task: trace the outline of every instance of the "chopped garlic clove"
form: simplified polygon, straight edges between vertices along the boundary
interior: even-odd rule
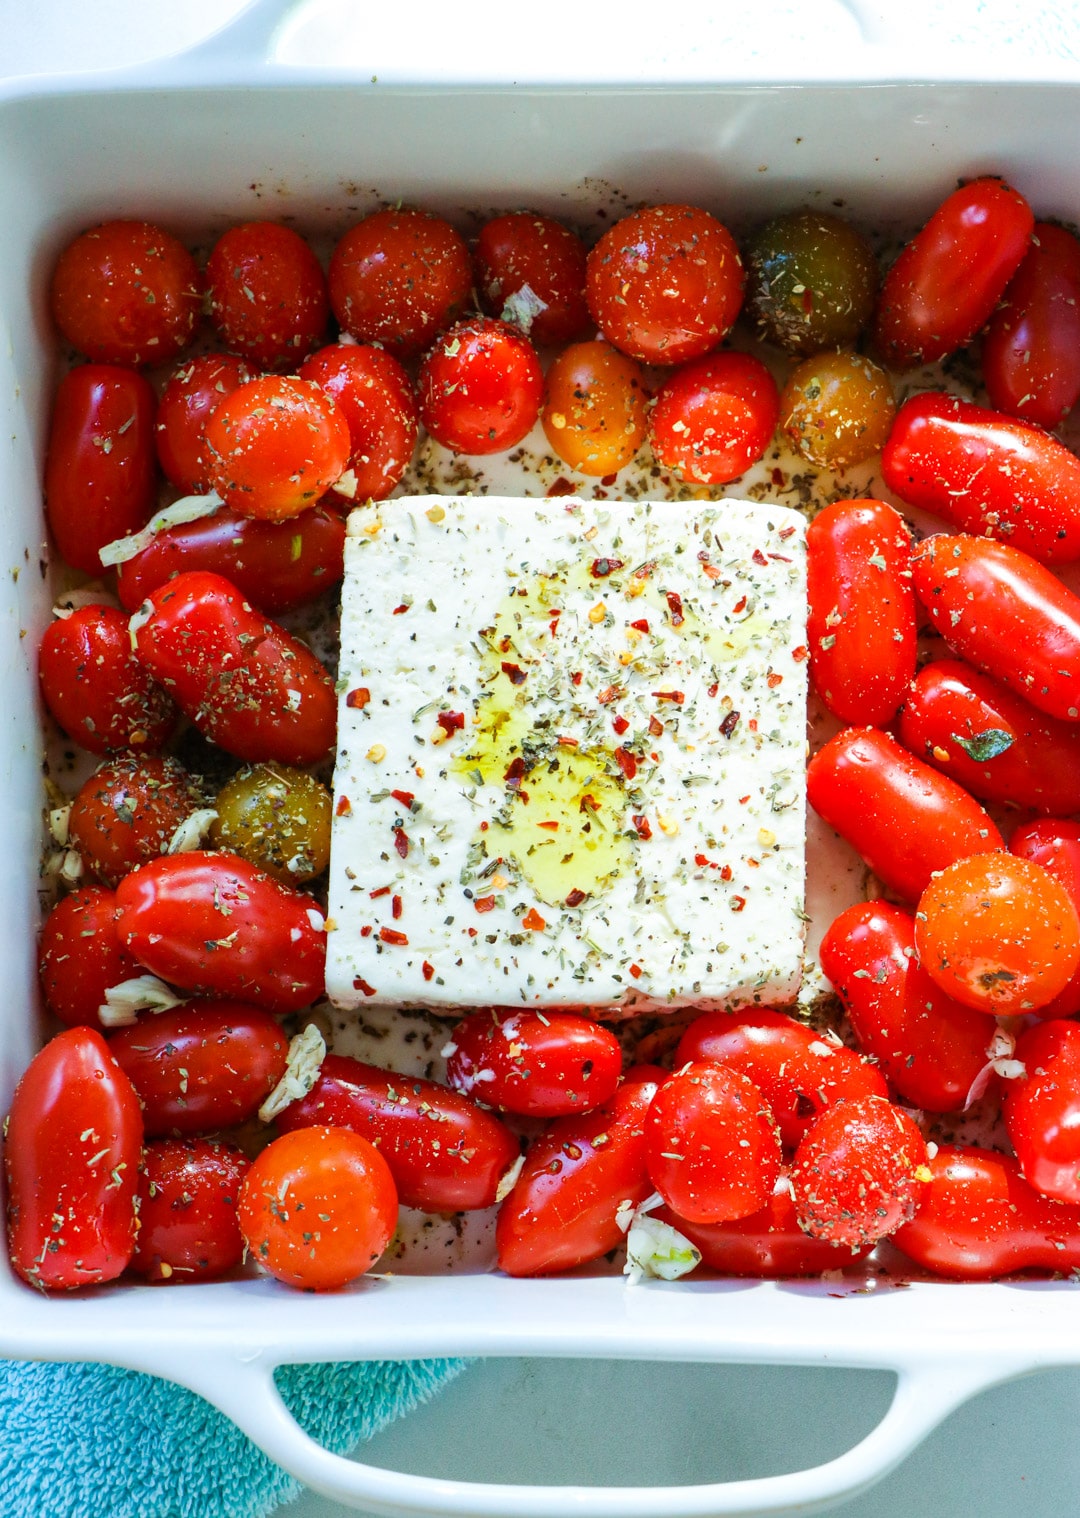
[[[48,813],[48,826],[51,837],[61,848],[66,848],[69,840],[69,823],[71,808],[71,804],[51,809]]]
[[[498,1184],[495,1201],[500,1204],[512,1190],[521,1172],[524,1162],[524,1155],[520,1155],[503,1175]]]
[[[118,609],[118,603],[114,595],[103,588],[98,588],[92,584],[63,593],[52,607],[52,616],[58,620],[66,620],[77,610],[90,606],[100,605]]]
[[[326,1054],[326,1043],[318,1028],[312,1022],[290,1041],[285,1072],[277,1085],[258,1110],[259,1120],[267,1124],[294,1101],[306,1096],[316,1083]]]
[[[191,495],[183,497],[155,514],[144,528],[133,534],[106,544],[99,552],[102,565],[111,566],[121,564],[137,556],[152,544],[157,535],[169,529],[216,513],[225,502],[215,491],[204,495]]]
[[[99,1019],[104,1027],[111,1028],[135,1025],[138,1019],[137,1012],[146,1011],[162,1012],[182,1004],[187,998],[177,996],[169,986],[153,975],[145,974],[124,981],[106,990],[104,1003],[98,1007]]]
[[[637,1208],[627,1234],[627,1261],[623,1271],[629,1277],[628,1284],[632,1285],[644,1278],[656,1278],[671,1281],[679,1278],[695,1269],[701,1260],[700,1251],[683,1235],[670,1225]]]
[[[199,850],[202,846],[219,814],[214,808],[201,808],[192,812],[177,826],[170,839],[165,852],[170,855]]]

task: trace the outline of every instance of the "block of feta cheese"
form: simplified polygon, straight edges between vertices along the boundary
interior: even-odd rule
[[[787,508],[728,500],[684,503],[413,497],[357,508],[350,517],[342,611],[339,728],[330,884],[327,990],[336,1005],[353,1008],[371,1000],[405,1006],[586,1006],[613,1019],[647,1009],[789,1001],[798,993],[803,949],[807,650],[804,519]]]

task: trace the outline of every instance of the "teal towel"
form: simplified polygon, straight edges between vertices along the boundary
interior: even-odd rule
[[[5,1518],[262,1518],[298,1493],[300,1485],[251,1443],[229,1420],[196,1394],[151,1376],[106,1365],[0,1361],[0,1513]],[[326,1447],[341,1454],[433,1395],[467,1365],[459,1359],[283,1366],[276,1374],[282,1396],[304,1429]]]

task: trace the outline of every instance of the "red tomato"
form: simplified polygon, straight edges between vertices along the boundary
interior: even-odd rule
[[[245,515],[275,521],[291,518],[309,508],[341,477],[350,456],[349,424],[333,400],[316,384],[294,377],[266,376],[235,389],[212,411],[205,432],[211,485],[229,506]]]
[[[103,572],[99,552],[105,545],[143,527],[151,512],[155,495],[154,394],[143,376],[121,367],[85,365],[70,371],[60,383],[54,404],[45,465],[46,520],[62,557],[73,567],[93,576]]]
[[[945,394],[924,392],[901,405],[882,455],[882,475],[888,488],[910,505],[932,512],[956,528],[983,537],[1006,540],[1011,546],[1049,565],[1080,559],[1080,459],[1041,428]]]
[[[880,1097],[871,1097],[856,1101],[841,1102],[821,1114],[798,1147],[790,1177],[799,1226],[809,1235],[860,1250],[876,1243],[913,1217],[925,1188],[927,1152],[925,1142],[910,1116]]]
[[[115,1279],[126,1267],[134,1250],[137,1220],[135,1199],[143,1134],[138,1102],[129,1081],[112,1058],[100,1034],[87,1028],[72,1028],[52,1039],[31,1063],[18,1084],[5,1125],[4,1155],[7,1190],[7,1239],[13,1267],[22,1278],[40,1289],[73,1288]]]
[[[1080,822],[1056,820],[1040,820],[1018,827],[1009,840],[1009,851],[1042,866],[1062,885],[1076,910],[1080,915]],[[1041,1018],[1057,1018],[1071,1016],[1080,1010],[1080,968],[1065,989],[1044,1007],[1035,1010],[1034,1015]]]
[[[617,472],[632,460],[646,437],[646,375],[637,363],[603,342],[585,342],[571,345],[556,357],[548,370],[546,393],[541,420],[546,439],[556,456],[579,473],[601,477]]]
[[[941,991],[915,958],[915,921],[909,914],[885,901],[855,904],[839,915],[824,935],[819,952],[821,967],[841,999],[860,1047],[877,1062],[903,1100],[925,1111],[950,1112],[963,1107],[974,1084],[991,1057],[988,1051],[993,1029],[983,1014],[951,999]]]
[[[242,1182],[238,1218],[247,1246],[254,1259],[276,1279],[303,1289],[322,1291],[340,1288],[368,1270],[386,1249],[397,1225],[397,1198],[389,1169],[377,1150],[359,1135],[342,1128],[310,1127],[284,1135],[259,1153]]]
[[[1080,701],[1072,672],[1080,667],[1080,600],[1036,560],[1010,546],[968,536],[936,536],[924,540],[913,557],[913,581],[916,594],[946,642],[958,654],[1020,694],[1041,711],[1069,721],[1080,720]]]
[[[957,660],[943,660],[924,666],[910,688],[900,716],[899,736],[908,749],[982,799],[1010,802],[1056,816],[1080,811],[1080,726],[1049,717],[975,669]]]
[[[556,1117],[597,1107],[613,1098],[621,1076],[622,1056],[616,1036],[587,1017],[556,1010],[543,1014],[499,1008],[467,1015],[454,1027],[447,1064],[447,1082],[455,1089],[497,1109],[534,1117]]]
[[[177,828],[193,811],[207,804],[198,783],[176,760],[149,757],[112,759],[100,767],[79,790],[72,804],[68,824],[70,842],[94,876],[114,888],[122,877],[148,860],[166,852]]]
[[[419,431],[419,416],[414,392],[408,374],[392,355],[376,347],[354,344],[336,344],[319,350],[300,367],[300,377],[318,384],[332,398],[347,421],[352,448],[346,466],[353,476],[352,495],[356,501],[385,499],[400,482],[413,458]]]
[[[1025,1075],[1008,1082],[1002,1115],[1025,1180],[1040,1194],[1070,1204],[1080,1203],[1080,1024],[1056,1018],[1036,1024],[1022,1033],[1016,1044],[1015,1057],[1025,1068]]]
[[[303,238],[289,227],[273,222],[251,222],[230,228],[216,243],[207,261],[206,280],[211,318],[224,344],[262,369],[285,367],[295,370],[297,362],[317,347],[324,334],[330,312],[326,280],[316,256]]]
[[[215,1279],[240,1264],[245,1245],[236,1216],[240,1185],[250,1162],[236,1146],[201,1139],[163,1140],[148,1143],[144,1149],[139,1180],[139,1233],[130,1269],[151,1281]]]
[[[99,755],[126,749],[149,754],[162,748],[174,732],[180,718],[176,706],[132,652],[127,619],[113,607],[93,605],[78,609],[48,626],[39,651],[39,674],[45,705],[64,732],[84,748]]]
[[[330,301],[341,328],[362,343],[377,343],[402,360],[418,355],[468,307],[472,288],[472,271],[468,250],[456,231],[444,219],[420,210],[387,210],[374,212],[348,231],[336,245],[329,266]]]
[[[630,1071],[611,1102],[591,1113],[559,1118],[529,1147],[519,1179],[502,1204],[496,1224],[498,1266],[510,1276],[550,1275],[597,1259],[619,1245],[625,1237],[616,1216],[621,1204],[639,1205],[654,1190],[645,1163],[644,1121],[657,1088],[652,1079],[640,1080]]]
[[[608,229],[588,255],[586,294],[590,312],[609,343],[642,362],[673,366],[704,355],[717,347],[736,319],[743,299],[744,273],[736,244],[727,229],[705,210],[685,205],[657,205],[630,214]]]
[[[317,1082],[307,1095],[292,1103],[275,1119],[280,1132],[322,1124],[353,1129],[375,1145],[388,1164],[402,1204],[433,1212],[483,1209],[492,1206],[521,1152],[517,1138],[492,1114],[480,1109],[472,1100],[431,1081],[395,1074],[347,1057],[326,1055]]]
[[[893,718],[916,671],[916,613],[910,573],[911,533],[898,513],[881,501],[865,499],[836,502],[820,511],[807,529],[808,618],[807,626],[811,676],[824,704],[839,720],[860,725],[882,726]]]
[[[745,353],[725,352],[697,360],[676,371],[661,386],[648,424],[654,455],[664,468],[677,469],[686,481],[710,485],[724,484],[737,478],[762,457],[773,438],[779,414],[779,393],[770,372],[760,360]]]
[[[307,647],[255,611],[236,588],[219,575],[194,571],[179,575],[154,592],[132,620],[137,654],[152,674],[168,688],[183,711],[206,737],[237,757],[253,762],[272,760],[303,767],[323,760],[335,741],[337,700],[327,672]]]
[[[522,440],[536,422],[545,388],[540,362],[529,340],[508,324],[487,318],[472,318],[449,329],[423,359],[418,378],[420,419],[432,437],[455,452],[483,455],[506,451]]]
[[[942,1145],[929,1163],[931,1177],[915,1217],[898,1230],[892,1242],[916,1263],[940,1275],[956,1280],[990,1280],[1019,1270],[1036,1269],[1058,1273],[1080,1268],[1080,1209],[1043,1198],[1024,1181],[1014,1158],[977,1148],[962,1148]]]
[[[664,1206],[651,1215],[677,1229],[699,1250],[704,1267],[730,1276],[777,1279],[817,1275],[849,1265],[869,1254],[872,1244],[852,1250],[824,1239],[811,1238],[799,1227],[791,1195],[786,1189],[772,1195],[758,1213],[719,1224],[691,1223]]]
[[[201,305],[200,279],[194,259],[179,241],[157,226],[139,221],[112,221],[85,231],[63,250],[53,275],[50,293],[51,312],[63,337],[92,361],[110,364],[164,364],[174,358],[193,336]]]
[[[317,999],[324,991],[325,933],[322,915],[310,896],[285,887],[236,856],[195,851],[156,859],[123,880],[117,892],[119,939],[149,971],[172,984],[210,996],[250,1001],[274,1013],[297,1011]]]
[[[118,567],[117,591],[122,605],[132,612],[168,581],[188,571],[205,570],[229,580],[260,611],[273,615],[307,604],[332,590],[343,577],[345,522],[336,512],[318,505],[285,522],[259,521],[222,507],[212,515],[159,532],[147,548]]]
[[[850,844],[885,885],[908,902],[917,900],[933,874],[960,858],[1003,848],[1002,835],[985,811],[961,787],[912,755],[887,733],[871,728],[848,728],[832,739],[811,761],[807,771],[807,797],[814,810]]]
[[[906,245],[885,277],[878,300],[873,342],[891,367],[903,369],[937,361],[968,342],[988,320],[1027,251],[1035,219],[1025,199],[999,179],[979,177],[951,193],[913,240]]]
[[[52,908],[42,928],[38,948],[39,973],[46,1009],[68,1026],[100,1027],[99,1008],[105,1001],[105,991],[141,973],[135,958],[120,944],[117,922],[117,899],[113,891],[91,886],[63,898]]]
[[[289,1041],[269,1012],[239,1002],[219,1000],[190,1003],[142,1018],[139,1022],[111,1033],[109,1051],[130,1079],[144,1108],[145,1131],[150,1138],[168,1134],[198,1134],[234,1126],[251,1119],[285,1074]]]
[[[765,1205],[780,1174],[782,1152],[779,1131],[759,1088],[743,1074],[723,1066],[701,1061],[690,1063],[658,1088],[645,1121],[646,1164],[655,1187],[678,1215],[692,1222],[716,1223],[753,1214]]]
[[[983,336],[981,367],[992,406],[1048,429],[1056,428],[1080,397],[1080,241],[1062,227],[1048,223],[1036,223],[1028,250]]]
[[[916,915],[915,938],[921,964],[942,990],[964,1004],[994,1015],[1017,1015],[1045,1006],[1066,988],[1080,965],[1080,919],[1064,887],[1040,865],[1006,852],[961,859],[935,875],[922,894]]]
[[[204,493],[208,491],[210,478],[205,435],[206,424],[216,408],[225,397],[257,376],[243,359],[227,354],[212,353],[193,358],[175,371],[161,395],[156,414],[155,439],[158,460],[169,482],[185,493]]]
[[[586,250],[579,236],[551,217],[522,211],[496,217],[482,226],[474,251],[475,280],[479,304],[487,314],[515,324],[536,343],[543,345],[563,344],[577,337],[589,326],[589,314],[585,298]]]
[[[837,1100],[871,1095],[888,1096],[885,1081],[877,1071],[844,1046],[827,1042],[813,1029],[778,1011],[747,1007],[734,1012],[707,1012],[690,1024],[682,1036],[673,1062],[676,1071],[688,1062],[709,1061],[722,1064],[748,1078],[757,1087],[775,1119],[784,1144],[795,1146],[819,1113]]]

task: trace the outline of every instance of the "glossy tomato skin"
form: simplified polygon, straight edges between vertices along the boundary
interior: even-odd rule
[[[818,468],[843,471],[880,453],[886,443],[896,412],[892,386],[886,372],[864,355],[849,351],[819,354],[802,362],[789,374],[779,400],[780,427],[795,452]]]
[[[702,1265],[723,1275],[764,1279],[779,1279],[818,1275],[850,1265],[870,1253],[870,1244],[854,1250],[825,1239],[812,1238],[800,1228],[790,1193],[786,1188],[772,1195],[758,1212],[742,1218],[718,1224],[690,1223],[666,1207],[657,1209],[652,1215],[681,1232],[700,1252]]]
[[[46,519],[61,555],[71,566],[94,576],[102,573],[100,550],[107,544],[142,528],[152,511],[156,484],[154,438],[155,399],[147,380],[130,369],[90,363],[71,370],[62,379],[55,398],[45,464]]]
[[[921,1134],[909,1116],[883,1098],[872,1097],[857,1101],[841,1102],[820,1114],[797,1149],[790,1177],[798,1223],[807,1234],[858,1250],[874,1244],[914,1216],[924,1190],[927,1149]]]
[[[1040,1022],[1024,1031],[1016,1042],[1015,1057],[1024,1066],[1025,1074],[1008,1082],[1002,1115],[1025,1181],[1043,1196],[1074,1205],[1080,1200],[1080,1023],[1059,1019]]]
[[[1015,803],[1053,816],[1080,811],[1080,726],[1049,717],[981,672],[960,661],[945,659],[924,666],[910,687],[900,715],[898,734],[907,748],[982,799]]]
[[[551,217],[528,212],[515,212],[493,218],[482,226],[473,253],[477,297],[485,313],[517,324],[535,343],[546,345],[564,344],[580,336],[590,323],[585,296],[586,250],[579,236]],[[533,299],[522,293],[526,286]]]
[[[281,224],[267,221],[243,223],[226,231],[211,250],[206,269],[206,283],[211,317],[224,345],[264,370],[287,367],[294,371],[298,362],[317,347],[324,334],[330,314],[326,280],[315,253],[298,233]]]
[[[658,1085],[651,1079],[639,1080],[632,1069],[610,1103],[590,1113],[557,1119],[530,1147],[517,1182],[500,1207],[496,1228],[498,1266],[512,1277],[554,1274],[597,1259],[620,1244],[625,1236],[615,1217],[622,1202],[638,1206],[654,1189],[646,1167],[644,1122]]]
[[[543,373],[534,347],[521,332],[505,323],[488,318],[474,318],[459,323],[447,331],[423,358],[418,378],[420,420],[432,437],[455,452],[483,455],[507,451],[523,439],[537,421],[544,392]]]
[[[352,473],[352,501],[383,500],[399,484],[411,462],[419,435],[419,413],[412,383],[402,365],[391,354],[370,345],[336,344],[318,350],[299,368],[300,377],[318,384],[334,401],[347,421],[351,447],[346,469]]]
[[[911,582],[911,533],[895,509],[873,498],[836,502],[820,511],[807,529],[808,637],[811,676],[825,706],[842,721],[858,725],[885,726],[896,714],[916,670],[916,607]]]
[[[447,1064],[447,1082],[455,1089],[497,1109],[535,1117],[557,1117],[591,1109],[613,1098],[621,1076],[622,1060],[620,1046],[612,1033],[588,1018],[555,1009],[542,1015],[530,1011],[499,1008],[472,1013],[454,1027]]]
[[[917,1264],[951,1280],[986,1281],[1028,1268],[1057,1273],[1080,1268],[1080,1208],[1048,1200],[1026,1183],[1015,1158],[980,1148],[942,1145],[928,1162],[931,1177],[914,1218],[897,1231],[892,1242]]]
[[[116,892],[89,885],[61,899],[51,910],[42,927],[38,948],[39,977],[47,1010],[68,1026],[100,1028],[99,1007],[104,1003],[106,990],[140,974],[140,968],[132,955],[122,946],[118,934]]]
[[[80,852],[84,865],[103,883],[114,888],[125,874],[166,851],[177,828],[191,813],[205,805],[205,798],[197,781],[175,760],[148,756],[137,758],[127,756],[107,761],[82,785],[70,808],[68,827],[70,844]]]
[[[962,657],[1017,692],[1039,710],[1067,721],[1080,720],[1080,702],[1073,673],[1080,665],[1080,600],[1040,563],[1011,546],[971,536],[940,536],[925,539],[913,556],[913,581],[916,595],[947,644]]]
[[[819,952],[821,967],[841,999],[861,1049],[876,1061],[901,1098],[924,1111],[949,1112],[963,1109],[973,1086],[990,1059],[989,1047],[994,1029],[983,1014],[957,1002],[940,991],[915,956],[915,923],[911,915],[885,901],[854,904],[838,916],[825,933]]]
[[[137,656],[205,736],[238,758],[254,762],[273,760],[302,767],[321,761],[333,746],[336,730],[336,697],[327,672],[307,647],[256,611],[237,588],[221,576],[201,571],[184,572],[152,593],[133,621]]]
[[[873,337],[877,348],[891,368],[906,369],[937,361],[968,342],[988,320],[1027,251],[1035,219],[1025,199],[999,179],[975,179],[950,194],[918,234],[907,244],[885,276],[878,301]]]
[[[281,1136],[260,1153],[243,1179],[238,1216],[250,1255],[275,1278],[294,1287],[318,1291],[339,1289],[371,1267],[390,1243],[397,1223],[397,1198],[389,1169],[380,1154],[364,1138],[343,1128],[309,1127]]]
[[[1063,227],[1048,223],[1036,223],[1028,250],[984,334],[982,349],[983,376],[992,406],[1042,427],[1053,430],[1080,399],[1080,241]]]
[[[70,616],[56,620],[47,628],[39,652],[39,676],[46,707],[65,733],[85,749],[100,755],[121,751],[155,753],[169,741],[179,723],[179,713],[171,698],[133,654],[126,618],[113,607],[92,605],[75,610]]]
[[[156,859],[123,880],[117,892],[119,938],[141,964],[167,982],[193,992],[254,1003],[272,1013],[295,1012],[315,1001],[324,991],[325,935],[322,916],[310,896],[286,888],[235,856],[194,851]]]
[[[1080,557],[1080,460],[1058,440],[1037,426],[942,393],[928,392],[910,398],[901,406],[882,454],[882,474],[887,487],[908,504],[932,512],[958,530],[1000,540],[1048,565],[1071,562]]]
[[[590,312],[609,343],[641,362],[670,366],[700,357],[717,347],[736,319],[743,299],[744,271],[735,242],[725,227],[707,212],[697,207],[676,204],[647,207],[620,220],[602,236],[588,256],[586,293]]]
[[[548,442],[556,456],[580,474],[603,477],[614,474],[632,460],[646,437],[646,378],[640,365],[605,342],[574,343],[557,355],[548,369],[541,423]]]
[[[247,1157],[233,1145],[203,1139],[153,1140],[144,1147],[139,1179],[139,1232],[130,1268],[133,1272],[152,1282],[206,1280],[220,1277],[240,1264],[245,1246],[236,1217],[240,1186],[249,1165]]]
[[[648,424],[654,454],[662,467],[677,469],[686,481],[713,485],[726,483],[739,477],[763,456],[773,438],[779,414],[779,392],[766,366],[754,356],[736,352],[724,352],[696,360],[675,371],[660,388]]]
[[[14,1269],[24,1280],[41,1289],[69,1289],[116,1279],[126,1267],[134,1251],[137,1220],[135,1201],[143,1133],[138,1101],[129,1081],[112,1058],[100,1034],[88,1028],[72,1028],[52,1039],[31,1063],[18,1084],[6,1122],[4,1143],[8,1247]]]
[[[245,360],[232,354],[213,353],[195,357],[180,366],[168,380],[157,407],[154,436],[158,460],[169,483],[186,493],[204,493],[209,490],[209,461],[206,450],[205,429],[211,415],[224,398],[256,376]]]
[[[810,762],[807,773],[807,797],[813,809],[851,844],[882,882],[906,901],[917,901],[933,873],[962,858],[1004,847],[1000,832],[985,811],[961,787],[908,752],[889,734],[873,728],[848,728],[829,741]]]
[[[402,1204],[431,1212],[485,1209],[495,1204],[501,1184],[520,1156],[520,1147],[515,1136],[494,1115],[479,1108],[472,1100],[437,1083],[384,1070],[348,1057],[330,1054],[324,1058],[317,1083],[307,1095],[289,1105],[276,1119],[280,1132],[318,1125],[348,1128],[362,1135],[379,1150],[390,1169]]]
[[[1018,827],[1008,840],[1010,852],[1040,865],[1056,878],[1065,890],[1075,909],[1080,915],[1080,823],[1071,820],[1041,819]],[[1080,968],[1061,993],[1043,1007],[1034,1010],[1033,1015],[1040,1018],[1065,1018],[1080,1011]]]
[[[733,1012],[706,1012],[687,1027],[673,1059],[676,1071],[689,1062],[712,1061],[746,1076],[757,1087],[776,1121],[784,1145],[796,1146],[818,1114],[837,1100],[872,1095],[888,1096],[885,1081],[877,1070],[844,1046],[826,1041],[812,1028],[783,1013],[766,1008],[747,1007]]]
[[[118,1029],[109,1038],[110,1052],[130,1079],[143,1106],[145,1129],[148,1136],[201,1134],[243,1123],[253,1117],[285,1073],[289,1041],[272,1016],[258,1007],[226,1000],[206,1000],[146,1016],[131,1026]]]

